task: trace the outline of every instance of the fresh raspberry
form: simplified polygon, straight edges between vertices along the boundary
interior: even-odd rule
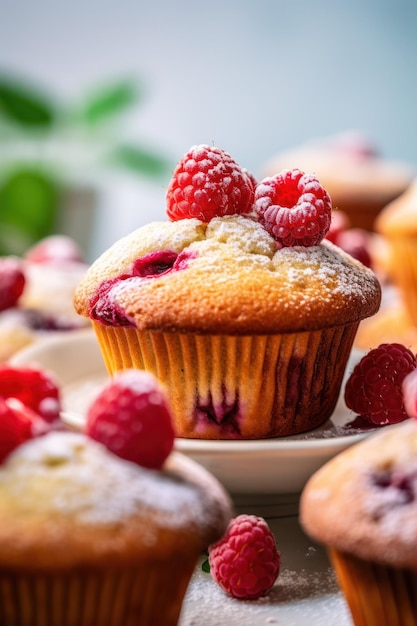
[[[280,568],[281,553],[277,550],[274,537],[265,520],[258,516],[244,514],[233,519],[222,539],[209,547],[209,557],[210,571],[215,581],[231,596],[242,599],[256,599],[264,595],[270,590],[278,576]]]
[[[85,431],[89,436],[105,445],[115,454],[125,459],[151,469],[160,469],[173,447],[175,437],[171,414],[166,394],[154,376],[147,372],[133,369],[121,372],[103,389],[88,410]]]
[[[10,257],[7,257],[0,259],[0,311],[2,311],[15,306],[23,291],[25,286],[25,276],[23,271],[21,262],[17,259]]]
[[[314,246],[319,244],[326,235],[330,227],[332,206],[330,197],[314,175],[304,173],[298,169],[284,170],[273,177],[264,178],[256,187],[254,205],[259,221],[274,238],[283,246]]]
[[[58,385],[50,373],[35,367],[15,367],[5,364],[0,367],[0,396],[5,399],[14,398],[18,400],[40,416],[44,420],[50,424],[59,419],[61,406],[60,399],[60,393]]]
[[[23,411],[24,407],[17,407],[0,396],[0,463],[2,463],[11,452],[20,445],[34,436],[32,428],[33,423],[28,412]]]
[[[414,419],[417,419],[417,370],[414,370],[406,376],[403,381],[403,392],[404,404],[405,410],[408,416]]]
[[[206,223],[215,217],[246,213],[251,210],[254,196],[254,178],[240,167],[229,154],[221,149],[204,145],[198,145],[191,148],[178,163],[171,180],[166,194],[167,204],[167,215],[172,221],[189,218],[198,218]]]
[[[27,251],[24,258],[29,261],[36,263],[65,262],[84,262],[83,256],[81,250],[73,239],[64,235],[53,235],[44,238]]]
[[[407,347],[397,343],[385,343],[369,351],[354,368],[345,386],[345,401],[347,406],[369,422],[377,426],[392,424],[402,421],[408,417],[404,405],[402,386],[404,378],[417,367],[417,358]]]

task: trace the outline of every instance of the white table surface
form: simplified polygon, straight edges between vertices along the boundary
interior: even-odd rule
[[[349,626],[353,624],[343,597],[338,588],[334,573],[324,549],[313,542],[304,534],[298,522],[298,495],[252,495],[243,494],[234,497],[236,515],[243,513],[255,514],[264,517],[275,535],[277,546],[281,553],[281,569],[278,579],[268,595],[255,601],[242,601],[228,597],[209,575],[201,570],[202,558],[196,569],[189,586],[183,606],[179,626],[260,626],[274,624],[285,626]]]

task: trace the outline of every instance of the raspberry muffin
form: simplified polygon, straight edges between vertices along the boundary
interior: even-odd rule
[[[174,412],[176,433],[179,437],[214,439],[253,439],[289,435],[315,428],[327,420],[334,409],[352,343],[360,320],[378,311],[381,287],[371,271],[327,241],[322,240],[330,225],[331,199],[315,177],[294,169],[257,183],[223,151],[203,145],[192,149],[179,163],[167,193],[168,221],[148,224],[112,245],[90,268],[76,290],[74,302],[78,313],[91,319],[109,372],[134,367],[152,372],[166,385]]]
[[[417,326],[417,263],[416,259],[417,241],[417,180],[416,178],[406,191],[398,198],[386,206],[380,214],[376,222],[376,229],[383,236],[389,247],[389,272],[393,282],[397,285],[407,312],[414,326]]]
[[[230,499],[216,480],[196,463],[177,453],[172,453],[173,433],[166,396],[150,374],[135,371],[113,381],[90,408],[85,433],[75,433],[51,427],[41,432],[32,426],[34,413],[27,407],[0,400],[1,419],[0,426],[0,621],[4,626],[43,624],[74,626],[108,625],[176,626],[185,591],[200,554],[213,542],[221,538],[231,517]]]
[[[415,173],[409,164],[389,160],[381,155],[375,145],[361,132],[345,132],[327,138],[310,141],[273,157],[263,168],[264,175],[270,176],[284,168],[298,167],[315,173],[330,194],[335,208],[342,210],[348,215],[352,227],[374,231],[374,220],[384,206],[403,193],[411,182]]]
[[[301,524],[312,538],[326,546],[350,608],[355,626],[401,626],[417,623],[416,591],[417,587],[417,425],[413,418],[382,430],[337,456],[320,469],[308,482],[301,496],[300,511]]]
[[[40,242],[28,251],[24,257],[0,257],[0,362],[7,361],[14,353],[32,343],[49,336],[53,333],[64,333],[75,330],[79,330],[89,326],[88,320],[84,320],[75,314],[72,302],[75,289],[88,266],[83,260],[75,243],[66,236],[51,236]]]

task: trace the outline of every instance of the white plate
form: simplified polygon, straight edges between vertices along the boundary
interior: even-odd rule
[[[346,429],[346,425],[354,416],[349,412],[341,398],[331,419],[323,426],[306,434],[267,440],[245,441],[217,441],[176,439],[176,448],[209,469],[225,486],[231,493],[291,493],[301,491],[309,476],[325,462],[344,449],[366,436],[369,432]],[[16,354],[10,361],[16,365],[35,363],[54,372],[61,386],[64,412],[64,419],[73,426],[82,428],[86,408],[105,382],[109,380],[94,333],[90,329],[74,332],[65,337],[53,338],[34,344]],[[353,365],[363,353],[354,351],[348,364],[346,376],[351,372]]]

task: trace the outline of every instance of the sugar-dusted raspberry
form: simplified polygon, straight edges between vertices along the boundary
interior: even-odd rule
[[[0,396],[0,463],[2,463],[11,452],[20,445],[34,436],[33,428],[33,423],[30,416],[30,411],[25,411],[23,405],[14,406],[5,399]]]
[[[369,351],[354,368],[346,384],[345,391],[345,401],[347,406],[369,422],[377,426],[397,423],[407,418],[402,388],[404,378],[417,367],[417,360],[415,355],[407,348],[401,344],[395,343],[385,343]]]
[[[61,407],[59,386],[51,373],[36,367],[15,367],[5,364],[0,366],[0,396],[4,398],[15,398],[40,416],[47,422],[51,423],[59,419]]]
[[[0,311],[10,308],[16,305],[16,304],[23,292],[26,282],[22,264],[17,258],[9,257],[0,258]]]
[[[206,145],[199,145],[191,148],[182,158],[175,169],[166,194],[167,204],[167,215],[172,221],[189,218],[197,218],[205,222],[209,222],[212,218],[227,215],[248,213],[251,209],[254,195],[254,178],[245,170],[224,150]]]
[[[326,235],[330,227],[332,206],[330,197],[314,175],[307,174],[298,169],[284,170],[273,177],[264,178],[256,187],[255,192],[254,208],[259,221],[274,238],[283,246],[311,246],[318,245]]]
[[[160,469],[173,447],[175,437],[170,409],[165,391],[153,375],[145,371],[132,369],[121,372],[106,386],[88,409],[85,431],[90,437],[104,444],[115,454],[125,459],[151,469]]]
[[[279,574],[281,557],[276,545],[274,537],[266,522],[263,518],[245,514],[237,517],[232,520],[223,538],[218,542],[209,547],[209,557],[210,571],[215,581],[231,596],[242,599],[256,599],[264,595],[271,589]]]

